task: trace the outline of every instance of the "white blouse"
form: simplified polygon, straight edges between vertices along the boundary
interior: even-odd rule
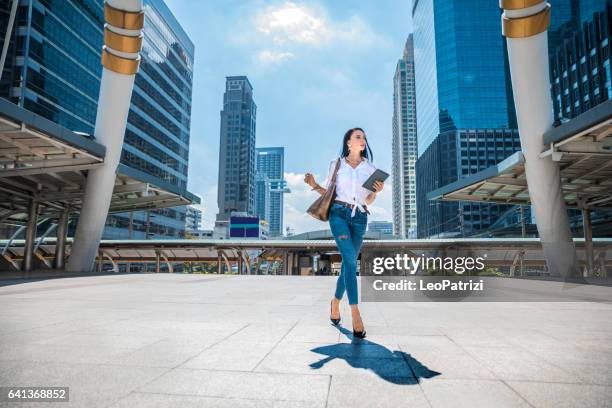
[[[352,210],[351,217],[355,215],[357,207],[360,211],[365,212],[364,205],[366,205],[365,199],[372,192],[361,186],[377,168],[366,158],[354,169],[347,163],[346,158],[341,158],[341,162],[336,179],[336,199],[342,201],[349,203],[354,205]],[[327,178],[323,184],[328,188],[336,165],[337,159],[335,159],[330,162]]]

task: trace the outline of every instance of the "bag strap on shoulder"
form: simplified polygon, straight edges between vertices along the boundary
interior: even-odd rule
[[[341,158],[338,158],[337,161],[334,172],[332,178],[332,183],[335,183],[336,178],[340,165]]]

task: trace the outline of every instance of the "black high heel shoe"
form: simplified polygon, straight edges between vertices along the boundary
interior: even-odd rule
[[[333,300],[331,301],[330,302],[330,319],[332,323],[333,324],[337,326],[339,323],[341,319],[339,318],[336,319],[331,317],[331,312],[333,304]]]
[[[366,337],[366,332],[365,328],[361,331],[356,331],[353,325],[353,335],[355,338],[359,338],[362,339]]]
[[[353,326],[353,337],[357,337],[357,338],[361,339],[365,338],[365,328],[364,330],[359,332],[354,330],[356,329]]]

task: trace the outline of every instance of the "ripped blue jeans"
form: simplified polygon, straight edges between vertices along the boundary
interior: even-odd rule
[[[335,297],[341,300],[346,289],[348,297],[349,305],[358,304],[357,265],[357,260],[367,226],[367,213],[361,211],[357,209],[354,217],[350,217],[352,209],[332,202],[330,209],[329,220],[330,228],[342,257],[342,263],[341,272],[338,278],[336,285]]]

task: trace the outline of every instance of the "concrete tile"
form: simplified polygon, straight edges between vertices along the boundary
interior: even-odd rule
[[[203,351],[180,366],[182,368],[227,370],[250,371],[254,369],[261,360],[275,347],[276,343],[272,342],[249,342],[233,340],[226,340],[203,350]]]
[[[517,350],[517,348],[491,347],[465,347],[466,351],[478,361],[491,370],[497,378],[505,380],[524,380],[554,382],[563,382],[574,383],[581,382],[575,376],[552,364],[537,356],[526,351]]]
[[[403,378],[382,378],[373,374],[368,375],[333,375],[329,393],[327,407],[336,407],[340,408],[349,407],[355,408],[386,407],[430,407],[421,388],[413,377]]]
[[[0,348],[0,360],[11,360],[28,361],[51,362],[82,363],[105,363],[114,356],[134,350],[133,349],[110,346],[95,346],[97,347],[85,346],[55,345],[38,345],[26,344],[22,346],[12,345],[8,347],[4,347]]]
[[[302,342],[327,343],[331,343],[338,342],[340,333],[329,321],[329,324],[321,324],[317,325],[311,324],[299,324],[292,328],[287,334],[284,339],[284,341]]]
[[[329,377],[322,375],[307,375],[252,372],[200,370],[177,368],[167,373],[148,384],[139,388],[138,391],[148,392],[232,398],[259,399],[270,400],[274,399],[292,401],[320,403],[325,401],[329,384]]]
[[[22,344],[36,342],[44,339],[48,339],[61,336],[81,330],[115,322],[117,320],[101,319],[78,319],[74,320],[70,320],[49,324],[39,327],[7,333],[4,329],[0,335],[0,345],[5,344]]]
[[[495,332],[494,330],[475,327],[469,327],[471,328],[460,329],[446,328],[443,330],[444,334],[454,342],[461,346],[480,347],[511,347],[516,346],[511,341]]]
[[[81,364],[73,364],[49,362],[15,361],[3,361],[0,365],[0,383],[3,386],[23,386],[36,385],[63,386],[67,386],[67,380],[87,367],[87,365]]]
[[[210,408],[315,408],[325,408],[325,402],[303,401],[260,400],[236,398],[228,398],[180,395],[159,394],[151,393],[134,392],[109,407],[110,408],[174,408],[178,407],[183,408],[199,408],[203,407]]]
[[[608,407],[612,406],[612,386],[587,385],[583,384],[547,383],[512,381],[507,381],[508,385],[521,395],[531,404],[536,407],[543,407],[568,408],[572,407],[591,408]]]
[[[426,381],[421,383],[421,387],[425,395],[432,407],[474,408],[483,407],[481,408],[526,407],[530,407],[528,403],[504,383],[500,381],[488,380],[475,380],[443,379],[442,380]]]
[[[163,367],[174,368],[194,357],[198,355],[205,349],[220,340],[211,340],[207,342],[197,339],[188,338],[184,339],[173,337],[171,338],[163,339],[152,344],[133,350],[114,355],[106,361],[109,364],[155,367]]]
[[[281,324],[274,322],[259,322],[257,323],[252,323],[238,332],[228,337],[228,340],[237,341],[266,342],[277,342],[284,338],[292,329],[295,324]]]
[[[42,347],[49,346],[73,346],[98,347],[112,347],[130,349],[135,349],[158,342],[161,338],[158,336],[153,337],[145,336],[110,335],[92,334],[69,333],[62,336],[58,336],[46,339],[43,339],[31,342],[32,345],[38,345]]]
[[[400,349],[404,351],[407,355],[407,360],[414,374],[417,378],[446,379],[496,379],[495,374],[485,365],[478,361],[461,349],[448,349],[428,350],[424,348],[417,348],[400,344]]]
[[[395,335],[396,338],[399,344],[401,344],[404,351],[411,351],[415,350],[434,351],[462,352],[462,349],[456,343],[446,336],[440,335],[428,336],[430,335]]]
[[[69,406],[82,407],[106,407],[120,399],[139,387],[157,378],[168,370],[164,368],[133,367],[102,365],[91,365],[66,379],[66,386],[70,386],[70,401]]]
[[[570,374],[575,376],[578,380],[573,382],[580,382],[586,384],[612,385],[612,359],[603,359],[598,362],[590,363],[568,363],[563,361],[557,362],[557,365]]]
[[[599,352],[595,350],[590,350],[584,347],[579,347],[572,345],[558,343],[556,344],[545,344],[523,348],[531,353],[540,357],[554,364],[559,364],[563,363],[572,364],[595,364],[600,363],[603,361],[612,361],[612,353]]]

